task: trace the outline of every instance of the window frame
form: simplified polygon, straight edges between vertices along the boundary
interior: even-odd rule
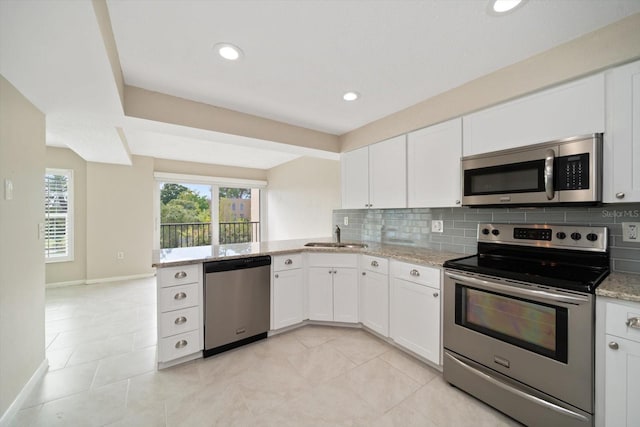
[[[74,261],[74,252],[75,228],[74,213],[75,209],[74,196],[74,173],[73,169],[54,168],[46,168],[44,178],[45,191],[44,223],[44,238],[45,242],[44,253],[45,263],[49,263],[70,262]],[[67,238],[66,255],[53,255],[49,254],[49,250],[46,245],[48,230],[47,223],[49,218],[49,214],[46,203],[46,198],[48,193],[46,189],[48,184],[46,177],[49,175],[58,175],[67,177],[67,205],[65,233]]]

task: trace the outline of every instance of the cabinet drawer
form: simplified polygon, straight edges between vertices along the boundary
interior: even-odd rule
[[[440,270],[436,268],[399,262],[391,262],[391,275],[394,277],[415,283],[428,286],[439,289],[440,287]]]
[[[309,267],[340,267],[357,268],[357,254],[314,253],[309,253],[308,255]]]
[[[158,285],[161,287],[166,287],[196,282],[200,281],[198,265],[186,265],[184,266],[166,268],[162,268],[158,269]]]
[[[384,258],[375,257],[366,255],[362,255],[360,265],[361,270],[376,272],[383,274],[388,274],[388,267],[389,263],[388,259]]]
[[[190,308],[163,313],[162,314],[159,322],[160,324],[161,337],[167,337],[186,332],[198,329],[200,325],[199,307],[190,307]]]
[[[302,255],[299,253],[292,253],[294,254],[280,255],[272,257],[273,267],[274,271],[282,271],[302,268]]]
[[[629,339],[635,341],[640,342],[640,304],[623,304],[613,303],[607,303],[606,312],[606,333]],[[630,321],[630,325],[626,324]],[[636,324],[636,327],[631,326]]]
[[[200,336],[201,330],[196,330],[173,336],[166,338],[162,338],[159,343],[160,348],[159,349],[158,362],[165,362],[185,356],[189,355],[201,350],[200,341]]]
[[[160,298],[158,302],[160,312],[165,312],[199,305],[198,291],[199,285],[198,283],[192,283],[192,284],[169,287],[160,289]]]

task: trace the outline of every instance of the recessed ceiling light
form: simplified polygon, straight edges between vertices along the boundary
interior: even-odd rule
[[[506,14],[507,12],[511,12],[520,6],[524,4],[526,0],[490,0],[488,10],[490,14],[500,16]]]
[[[215,51],[223,58],[227,60],[234,61],[240,59],[243,55],[242,50],[238,47],[232,44],[226,43],[219,43],[214,46]]]
[[[359,94],[358,93],[353,91],[348,91],[350,92],[346,92],[343,96],[343,99],[346,101],[354,101],[358,99],[359,98]]]

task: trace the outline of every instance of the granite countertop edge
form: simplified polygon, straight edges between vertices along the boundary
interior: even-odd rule
[[[166,250],[154,251],[152,267],[162,268],[225,260],[267,255],[273,256],[304,252],[323,253],[338,253],[345,254],[349,253],[392,258],[399,261],[427,265],[440,268],[446,260],[463,257],[465,254],[418,247],[389,244],[382,244],[375,242],[364,242],[368,246],[364,248],[339,248],[307,247],[303,245],[309,241],[320,242],[330,242],[330,239],[306,239],[302,240],[277,241],[248,244],[222,245],[216,246],[203,246],[195,248],[179,248],[170,253]]]
[[[640,275],[627,273],[613,272],[596,288],[596,295],[599,296],[634,302],[640,302]]]

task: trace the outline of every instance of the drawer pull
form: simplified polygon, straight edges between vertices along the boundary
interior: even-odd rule
[[[177,300],[182,300],[186,298],[187,298],[187,294],[184,292],[180,292],[176,294],[175,293],[174,299]]]
[[[184,271],[179,271],[181,272],[176,272],[174,276],[177,279],[183,279],[187,277],[187,273]]]
[[[419,277],[420,276],[420,272],[418,270],[414,269],[410,271],[410,275],[415,277]]]
[[[174,322],[177,325],[181,325],[187,322],[187,318],[183,316],[176,318]]]
[[[276,279],[279,278],[279,274],[275,274],[275,277]]]
[[[371,261],[371,266],[374,267],[378,267],[379,265],[379,264],[376,260],[372,260],[374,261]]]
[[[618,350],[619,348],[619,346],[617,342],[611,341],[613,342],[609,342],[608,347],[614,350]]]
[[[284,263],[286,265],[290,265],[294,262],[290,259],[286,259]]]
[[[634,318],[626,319],[628,320],[624,323],[628,326],[627,327],[638,329],[640,329],[640,317],[632,317]]]
[[[438,292],[434,292],[433,295],[433,297],[438,297],[439,295],[439,293]]]
[[[181,349],[187,346],[188,345],[188,341],[186,340],[181,340],[177,342],[176,341],[175,348],[177,349]]]
[[[615,197],[619,199],[623,199],[625,197],[625,193],[623,192],[619,192],[615,194]]]

